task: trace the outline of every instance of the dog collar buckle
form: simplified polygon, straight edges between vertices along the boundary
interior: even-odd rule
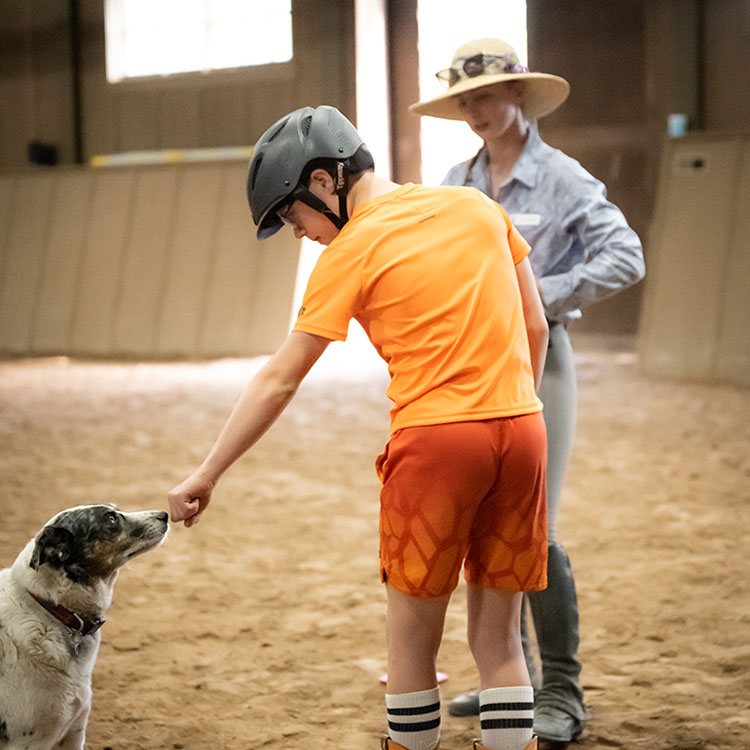
[[[83,635],[85,624],[81,616],[74,612],[70,611],[70,619],[65,623],[70,629],[79,633]]]
[[[72,611],[60,605],[55,604],[35,595],[29,591],[30,596],[34,599],[45,609],[71,631],[71,635],[75,644],[80,644],[81,639],[85,636],[94,634],[105,622],[105,618],[100,617],[91,619],[81,617],[78,613]]]

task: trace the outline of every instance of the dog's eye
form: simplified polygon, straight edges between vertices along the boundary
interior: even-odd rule
[[[119,520],[117,514],[113,512],[109,512],[106,518],[107,524],[111,526],[118,526]]]

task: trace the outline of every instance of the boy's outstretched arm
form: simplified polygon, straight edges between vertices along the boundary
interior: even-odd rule
[[[540,385],[546,359],[549,335],[549,327],[545,315],[543,305],[532,268],[527,256],[522,262],[516,265],[516,272],[521,295],[524,314],[536,389],[538,391]]]
[[[301,332],[292,332],[279,349],[249,382],[203,463],[194,473],[168,493],[170,517],[173,522],[184,521],[186,528],[196,524],[210,501],[212,491],[221,475],[263,435],[288,405],[305,376],[330,343],[329,339]]]

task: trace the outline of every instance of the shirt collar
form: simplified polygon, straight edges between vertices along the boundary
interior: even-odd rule
[[[540,153],[544,146],[544,143],[539,135],[536,122],[531,122],[529,126],[529,134],[523,150],[511,172],[509,181],[506,186],[515,180],[530,188],[534,188],[537,181],[541,158]],[[471,169],[471,184],[481,188],[487,188],[484,192],[489,192],[486,181],[488,153],[483,145]]]

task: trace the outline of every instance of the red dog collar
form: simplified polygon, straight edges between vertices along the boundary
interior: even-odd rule
[[[54,617],[72,631],[82,636],[94,634],[105,622],[105,618],[102,617],[93,619],[81,617],[80,615],[62,606],[41,598],[29,591],[29,595]]]

